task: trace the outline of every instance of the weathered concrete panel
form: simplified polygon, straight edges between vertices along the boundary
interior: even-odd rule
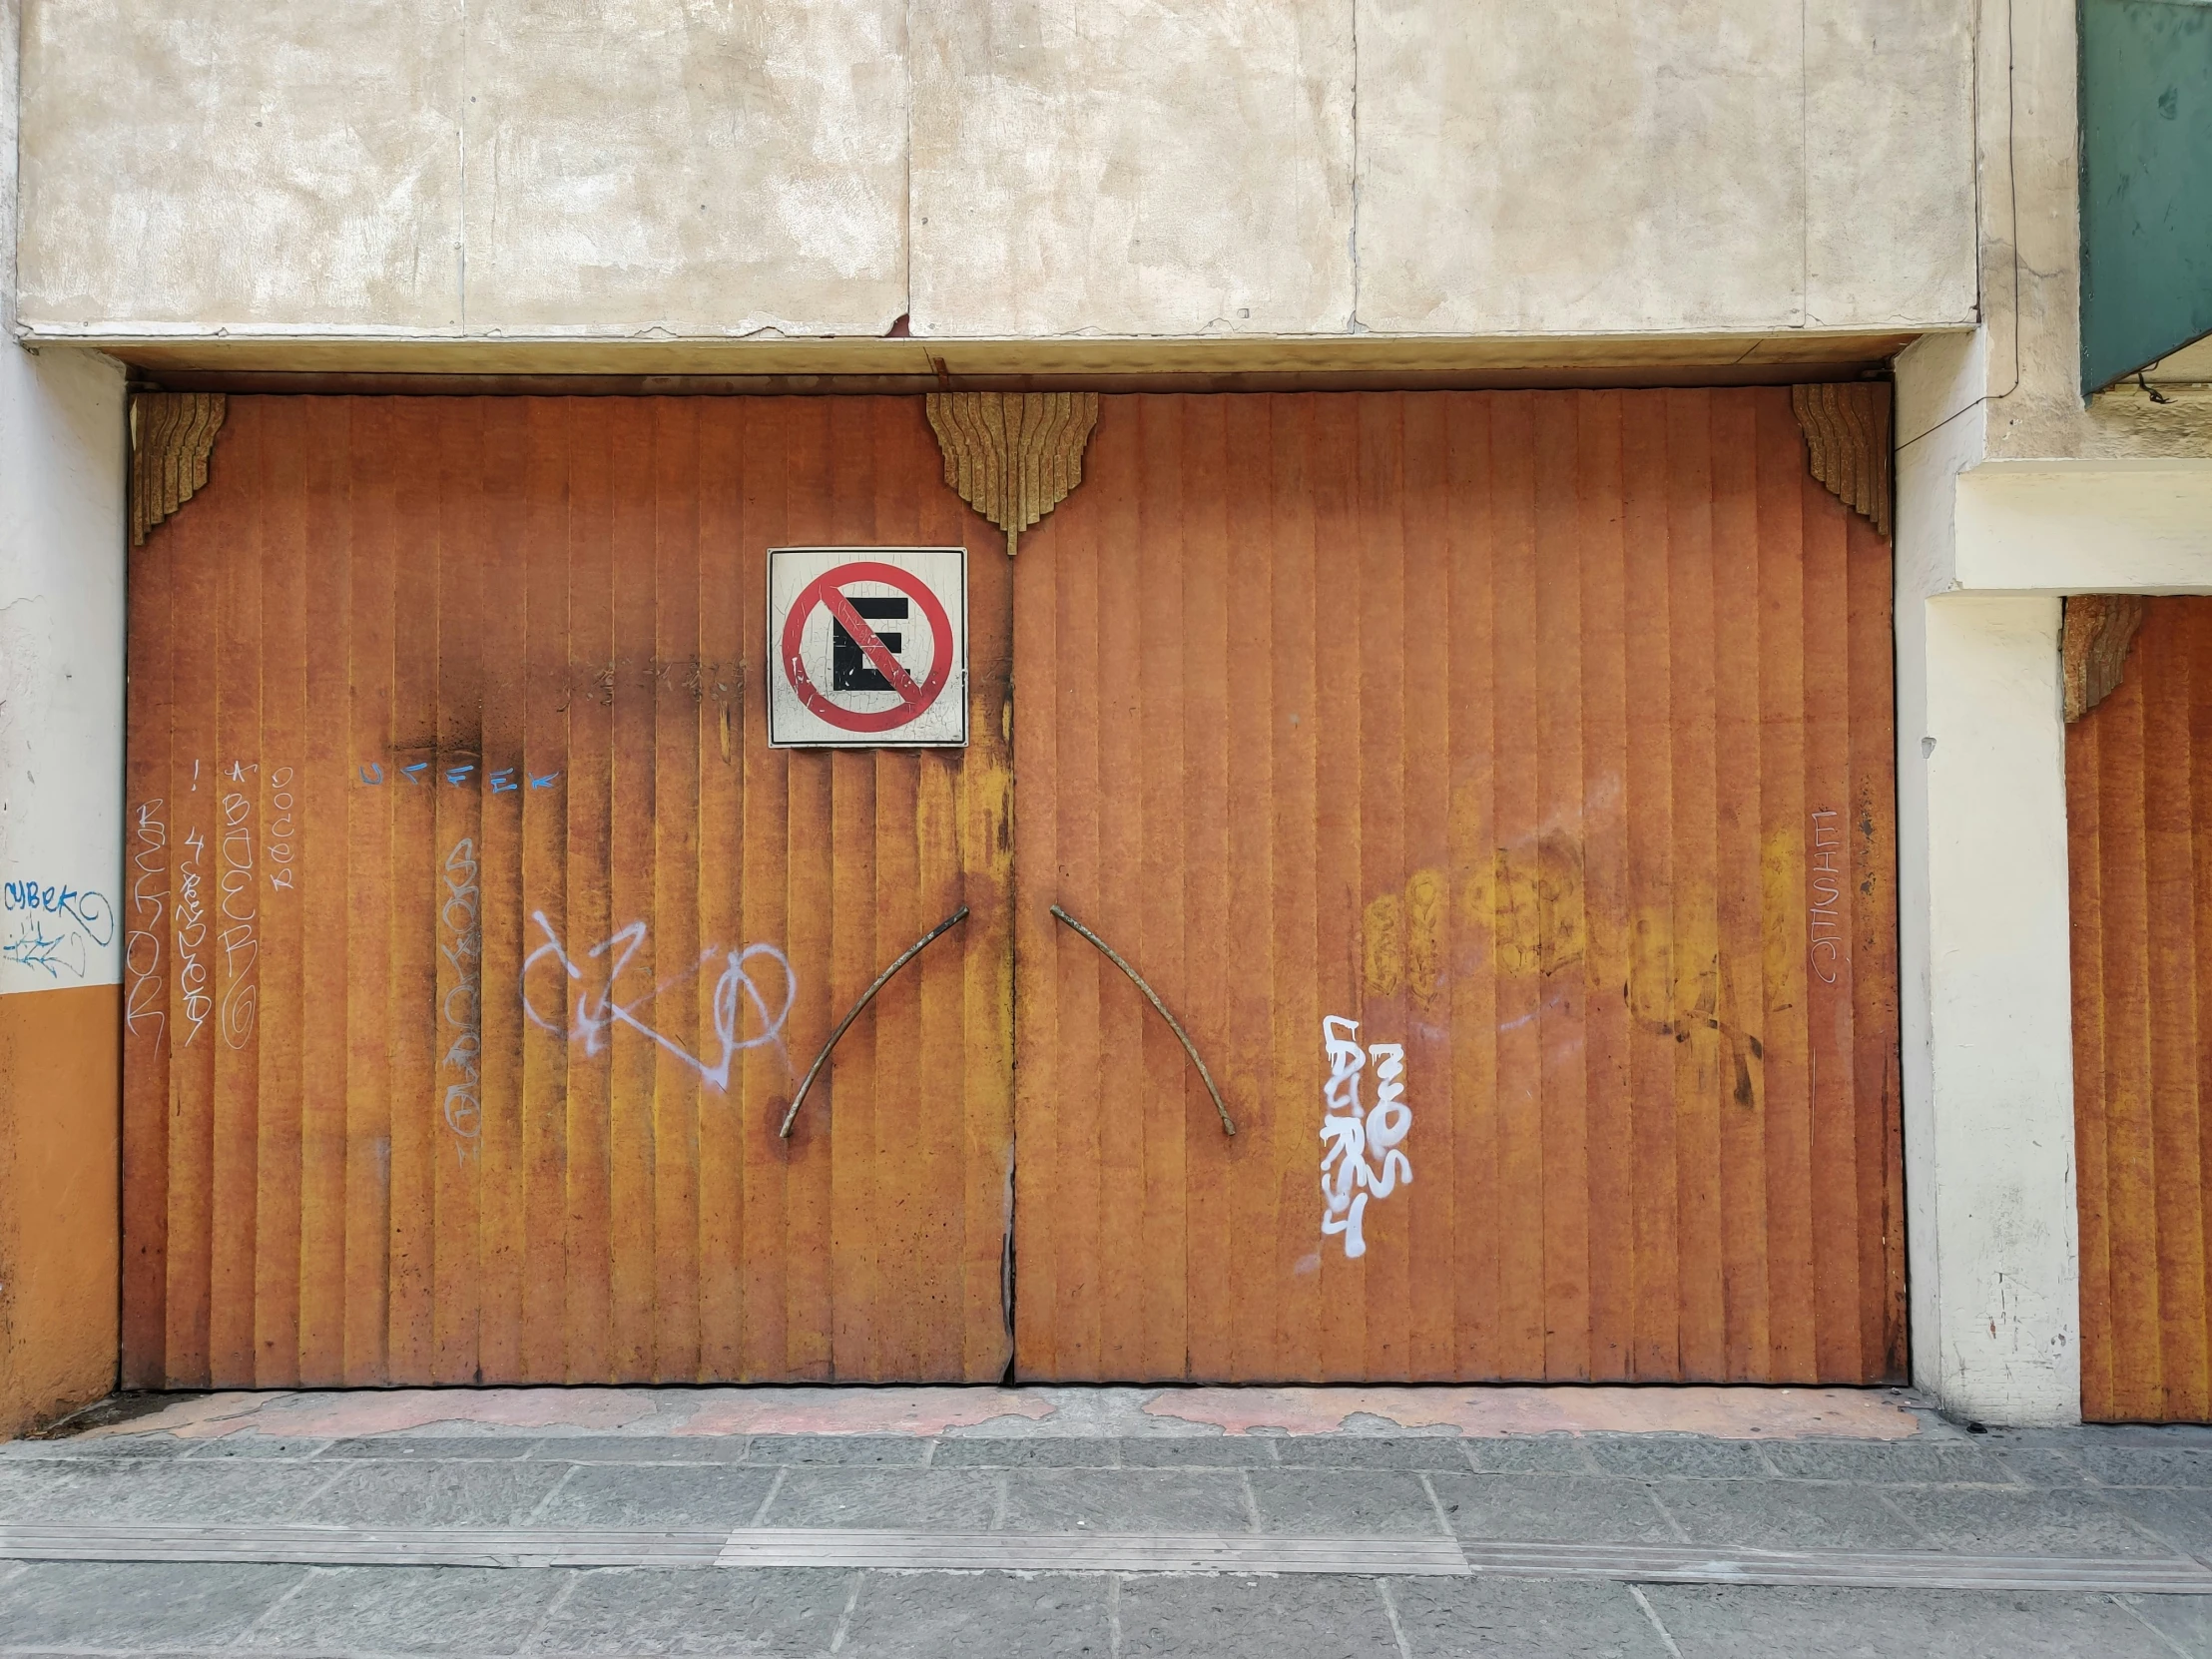
[[[1409,7],[1360,0],[1360,323],[1379,331],[1508,332],[1787,326],[1803,323],[1805,195],[1800,14],[1766,0],[1690,0],[1663,7],[1620,0],[1594,8],[1515,3]]]
[[[369,326],[414,332],[455,326],[460,294],[460,105],[463,56],[462,0],[414,0],[333,7],[308,0],[270,0],[250,5],[194,0],[151,6],[123,0],[27,0],[23,13],[21,309],[26,318],[156,329],[171,324],[269,329]]]
[[[903,5],[896,0],[847,0],[821,6],[669,5],[650,0],[495,0],[470,11],[467,120],[468,326],[471,332],[649,332],[712,336],[770,329],[881,334],[905,308],[906,109]]]
[[[1349,328],[1354,296],[1352,232],[1353,54],[1351,9],[1332,0],[972,0],[918,8],[914,17],[913,327],[916,334],[1335,332]]]
[[[1975,315],[1972,0],[1855,0],[1850,6],[1815,6],[1806,11],[1806,320],[1817,327],[1841,319],[1856,325],[1971,320]]]
[[[1961,0],[1844,0],[1811,16],[1761,0],[1689,0],[1566,11],[1530,0],[1385,5],[1380,0],[841,0],[800,8],[750,0],[422,0],[156,9],[119,0],[28,0],[22,314],[34,336],[83,339],[287,337],[726,341],[764,332],[880,336],[906,310],[916,337],[1763,334],[1793,329],[1904,330],[1972,320],[1970,32]]]

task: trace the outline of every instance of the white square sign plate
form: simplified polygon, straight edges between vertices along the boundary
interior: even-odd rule
[[[967,643],[964,548],[780,548],[768,552],[769,740],[774,747],[964,747],[967,741]]]

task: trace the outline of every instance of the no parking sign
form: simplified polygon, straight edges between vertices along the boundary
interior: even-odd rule
[[[779,747],[895,747],[964,746],[967,740],[965,550],[960,548],[783,548],[769,552],[770,743]]]

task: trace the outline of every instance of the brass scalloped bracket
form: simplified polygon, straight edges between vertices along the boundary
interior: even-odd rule
[[[1809,445],[1811,473],[1848,507],[1862,514],[1885,538],[1891,534],[1892,472],[1891,429],[1891,386],[1886,382],[1798,384],[1792,387],[1793,410]]]
[[[2060,649],[2064,722],[2076,722],[2104,701],[2122,682],[2124,665],[2146,614],[2144,597],[2135,594],[2073,595],[2063,601]]]
[[[130,485],[131,545],[142,546],[149,531],[173,515],[207,483],[210,453],[228,410],[225,394],[148,392],[133,395],[130,411],[132,466]]]
[[[944,392],[925,395],[926,414],[944,457],[944,480],[971,508],[1005,532],[1009,558],[1015,554],[1018,533],[1033,526],[1081,482],[1083,453],[1098,418],[1097,392]]]

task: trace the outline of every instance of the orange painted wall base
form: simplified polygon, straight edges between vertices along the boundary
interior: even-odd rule
[[[0,996],[0,1437],[14,1435],[101,1397],[115,1386],[118,1348],[120,1056],[118,987],[111,984]]]

